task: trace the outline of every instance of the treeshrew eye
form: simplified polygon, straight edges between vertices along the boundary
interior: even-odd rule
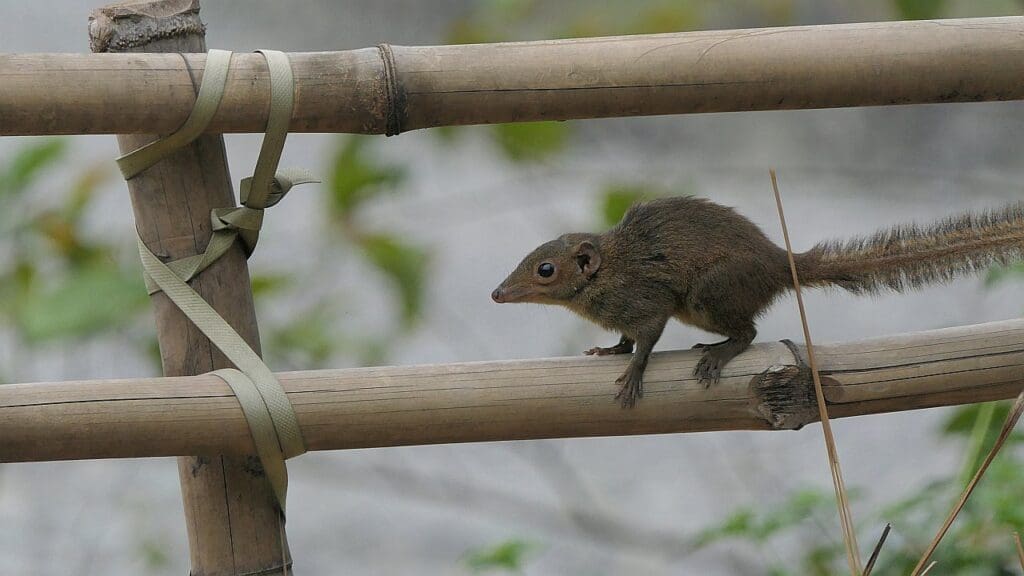
[[[545,278],[551,277],[554,273],[555,269],[554,265],[548,262],[543,262],[545,263],[540,264],[537,270],[538,275]]]

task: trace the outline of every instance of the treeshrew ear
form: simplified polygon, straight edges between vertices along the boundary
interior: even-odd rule
[[[582,241],[574,249],[575,258],[580,270],[585,276],[590,277],[594,275],[600,267],[601,261],[601,257],[595,246],[589,241]]]

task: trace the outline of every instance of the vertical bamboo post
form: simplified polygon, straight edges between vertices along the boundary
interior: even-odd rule
[[[256,456],[244,457],[180,457],[179,468],[190,549],[192,576],[205,576],[282,573],[290,558],[271,490]],[[178,259],[202,252],[211,236],[210,209],[236,205],[228,171],[222,135],[207,135],[128,182],[138,233],[149,249],[164,260]],[[206,52],[205,28],[199,18],[199,0],[145,0],[108,5],[92,12],[89,29],[91,45],[94,52]],[[260,346],[246,261],[238,245],[190,283],[219,312],[258,353]],[[169,376],[201,374],[230,364],[161,292],[152,296],[164,373]],[[122,154],[157,139],[155,135],[118,135]],[[198,87],[197,70],[188,70],[178,81]]]

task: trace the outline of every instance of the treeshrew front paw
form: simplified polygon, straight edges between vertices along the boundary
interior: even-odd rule
[[[643,375],[634,370],[629,370],[621,376],[615,382],[621,386],[619,392],[615,395],[615,399],[620,401],[623,408],[630,408],[634,407],[638,399],[643,397]]]

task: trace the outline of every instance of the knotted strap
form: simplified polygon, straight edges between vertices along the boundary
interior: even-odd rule
[[[271,99],[266,132],[253,176],[241,180],[240,195],[242,206],[214,209],[211,214],[213,234],[204,253],[169,262],[168,266],[179,278],[188,281],[207,268],[232,246],[236,238],[240,238],[247,258],[257,245],[265,208],[277,204],[294,185],[320,182],[304,169],[288,168],[278,171],[277,167],[285,141],[294,103],[294,81],[288,56],[280,51],[260,50],[266,59],[270,73]],[[190,143],[201,134],[212,119],[223,96],[232,53],[224,50],[210,50],[196,102],[186,122],[175,133],[120,157],[117,162],[125,179],[131,179],[163,158]],[[152,294],[160,290],[147,273],[145,279],[148,292]]]
[[[247,257],[257,245],[264,209],[277,203],[296,184],[319,181],[303,170],[277,170],[293,108],[294,88],[291,68],[286,54],[277,51],[261,50],[270,70],[271,104],[265,136],[253,176],[241,181],[241,207],[214,209],[211,214],[213,232],[205,253],[165,263],[158,259],[139,238],[138,245],[149,294],[162,291],[238,369],[219,370],[212,373],[227,382],[238,399],[251,431],[257,452],[283,514],[287,492],[287,472],[284,460],[306,452],[302,435],[291,404],[276,378],[263,361],[217,312],[186,283],[219,258],[240,238]],[[201,135],[214,115],[224,92],[231,52],[211,49],[193,111],[179,131],[123,156],[117,161],[125,178],[130,179]]]

